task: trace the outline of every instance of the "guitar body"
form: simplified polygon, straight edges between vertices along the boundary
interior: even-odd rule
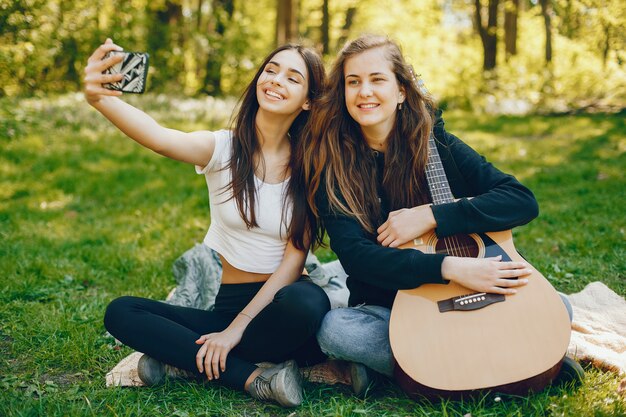
[[[396,364],[396,380],[410,396],[442,396],[456,398],[476,390],[495,389],[501,392],[519,394],[541,390],[557,375],[570,338],[570,323],[566,308],[559,295],[547,280],[531,266],[532,272],[528,277],[528,284],[519,288],[515,295],[480,294],[452,282],[448,284],[425,284],[415,289],[398,291],[392,310],[390,324],[390,341]],[[524,261],[513,245],[511,231],[456,236],[456,243],[463,247],[463,256],[480,257],[503,256],[503,260]],[[426,253],[447,252],[443,240],[438,240],[434,233],[429,233],[401,247],[405,249],[416,249]]]

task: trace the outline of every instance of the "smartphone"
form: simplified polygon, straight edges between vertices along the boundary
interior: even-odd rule
[[[122,61],[106,69],[103,74],[124,74],[124,78],[117,82],[103,84],[103,88],[130,93],[135,93],[140,94],[145,92],[147,74],[149,63],[149,53],[117,51],[110,51],[102,59],[106,59],[114,55],[122,54],[124,57]]]

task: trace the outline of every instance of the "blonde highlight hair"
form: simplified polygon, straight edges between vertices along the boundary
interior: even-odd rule
[[[428,140],[433,124],[434,101],[417,87],[411,67],[406,62],[398,45],[387,37],[367,34],[347,43],[339,53],[327,78],[326,89],[311,120],[311,127],[304,142],[303,172],[307,183],[307,201],[313,214],[318,218],[320,213],[315,200],[315,196],[320,187],[324,187],[328,198],[329,208],[332,212],[345,214],[355,218],[367,232],[374,234],[382,219],[382,211],[378,201],[376,161],[362,134],[360,126],[349,114],[345,102],[345,83],[344,68],[346,60],[371,49],[383,48],[399,86],[406,94],[402,110],[397,110],[395,123],[388,137],[384,171],[382,182],[387,194],[391,210],[423,204],[429,201],[425,180],[425,169],[428,153]],[[324,228],[320,225],[317,232],[317,242],[321,244]]]

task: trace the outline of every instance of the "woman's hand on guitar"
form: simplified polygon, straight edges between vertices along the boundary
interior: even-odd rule
[[[416,238],[428,232],[436,227],[436,222],[430,205],[422,205],[409,209],[402,209],[390,212],[387,221],[380,226],[377,230],[378,235],[377,240],[383,246],[395,248]]]
[[[441,267],[443,278],[453,281],[460,285],[475,291],[508,295],[517,293],[515,288],[528,284],[528,279],[520,277],[530,274],[532,271],[527,263],[514,261],[508,262],[501,261],[501,256],[489,258],[472,258],[448,256],[444,260]]]

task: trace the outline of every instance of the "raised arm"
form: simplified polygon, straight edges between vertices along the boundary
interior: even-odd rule
[[[107,68],[119,62],[124,58],[120,55],[115,55],[103,60],[107,52],[115,50],[119,51],[123,49],[114,44],[110,38],[91,55],[85,68],[84,87],[84,92],[87,102],[101,113],[126,135],[143,146],[169,158],[200,166],[205,166],[211,158],[215,147],[215,137],[211,131],[199,131],[188,133],[164,127],[160,125],[151,117],[142,111],[119,99],[123,92],[105,89],[102,84],[122,80],[123,74],[109,75],[101,73]]]
[[[203,345],[199,350],[196,356],[196,363],[199,371],[207,374],[208,379],[219,378],[220,371],[225,371],[226,360],[229,353],[240,341],[246,328],[253,318],[263,310],[273,299],[276,293],[282,288],[295,282],[302,274],[306,257],[307,250],[298,250],[288,241],[283,259],[279,266],[244,309],[240,312],[226,329],[221,332],[204,335],[195,343]]]

